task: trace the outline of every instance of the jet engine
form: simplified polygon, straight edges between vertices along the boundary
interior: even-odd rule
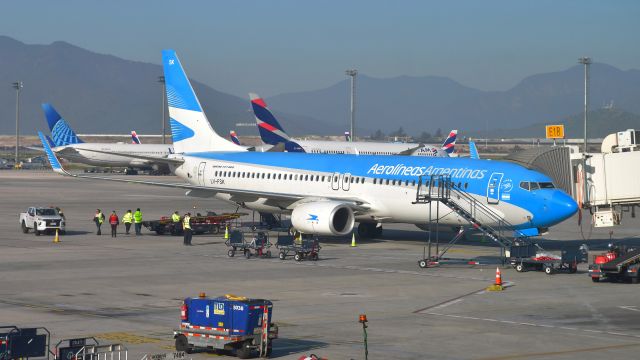
[[[355,217],[353,211],[347,204],[334,201],[321,201],[301,204],[292,211],[291,218],[292,225],[295,229],[304,233],[309,233],[321,235],[343,236],[349,234],[353,229]]]

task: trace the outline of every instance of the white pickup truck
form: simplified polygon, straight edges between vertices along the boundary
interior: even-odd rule
[[[27,211],[19,214],[19,219],[23,233],[28,233],[32,228],[36,236],[38,236],[43,233],[53,233],[57,228],[61,234],[65,234],[65,220],[58,212],[55,208],[29,207]]]

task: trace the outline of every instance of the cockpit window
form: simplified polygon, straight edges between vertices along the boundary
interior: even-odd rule
[[[524,181],[520,183],[520,188],[525,189],[523,190],[531,191],[541,189],[554,189],[555,187],[553,183],[549,182],[526,182]]]

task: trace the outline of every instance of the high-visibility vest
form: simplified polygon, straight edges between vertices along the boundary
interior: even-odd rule
[[[99,225],[100,224],[102,224],[104,220],[104,215],[100,212],[96,214],[95,217],[97,217]]]
[[[186,215],[185,215],[183,219],[183,229],[187,229],[191,230],[190,221],[190,216]]]
[[[113,225],[117,225],[119,222],[119,220],[117,216],[118,215],[112,214],[109,219],[110,224]]]
[[[141,223],[142,221],[142,215],[141,211],[136,211],[133,215],[135,224],[136,223]]]
[[[129,212],[128,212],[123,215],[122,220],[123,223],[130,223],[132,222],[133,214]]]
[[[176,223],[180,221],[180,217],[179,215],[174,213],[172,216],[172,220],[175,224]]]

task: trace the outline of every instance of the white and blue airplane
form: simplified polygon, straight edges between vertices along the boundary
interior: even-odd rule
[[[414,204],[419,177],[430,175],[449,175],[456,185],[479,203],[484,204],[501,220],[507,220],[511,229],[531,230],[546,229],[572,216],[577,210],[577,204],[570,196],[555,187],[548,176],[513,163],[463,158],[332,154],[286,153],[276,152],[251,152],[221,137],[214,131],[203,110],[175,52],[166,49],[163,53],[163,63],[171,126],[175,152],[164,159],[175,174],[187,183],[166,183],[83,175],[72,175],[64,170],[42,134],[41,139],[52,167],[58,173],[77,177],[134,183],[185,189],[188,196],[217,198],[251,209],[263,212],[290,214],[293,227],[301,232],[325,235],[343,236],[352,233],[355,223],[359,221],[358,232],[363,235],[378,235],[383,223],[409,223],[424,228],[430,219],[429,207],[436,204]],[[453,211],[444,211],[441,207],[439,223],[446,226],[468,226],[469,222]],[[478,218],[481,223],[495,227],[504,226],[496,217]]]

